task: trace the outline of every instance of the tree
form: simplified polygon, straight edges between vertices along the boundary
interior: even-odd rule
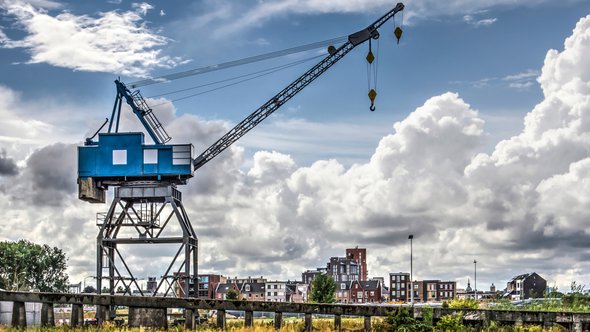
[[[226,294],[226,300],[237,300],[238,298],[238,294],[235,290],[231,289]]]
[[[326,274],[320,274],[314,278],[311,287],[311,301],[317,303],[335,303],[335,292],[337,287],[336,284],[332,278]]]
[[[87,293],[92,294],[90,293],[95,293],[97,292],[96,288],[91,285],[89,285],[84,288],[83,293]]]
[[[17,242],[0,242],[0,288],[15,291],[37,290],[43,292],[64,292],[68,290],[68,277],[65,272],[67,267],[66,262],[66,257],[62,250],[56,247],[51,248],[49,245],[39,245],[25,240],[21,240]]]

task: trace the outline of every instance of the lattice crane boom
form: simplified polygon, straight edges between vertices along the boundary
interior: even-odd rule
[[[394,8],[366,28],[353,34],[348,37],[348,41],[337,49],[329,49],[329,55],[314,66],[285,88],[278,93],[228,132],[208,148],[200,155],[193,162],[195,170],[203,166],[243,136],[249,131],[256,126],[321,75],[358,45],[363,43],[371,38],[379,38],[378,29],[396,14],[404,9],[404,3],[398,3]]]
[[[124,98],[126,102],[131,108],[138,118],[152,139],[155,144],[165,144],[171,139],[160,122],[138,90],[131,92],[120,80],[114,80],[117,88],[117,95],[115,100],[115,104],[111,118],[111,124],[116,123],[115,132],[118,132],[119,120],[122,103],[122,99]],[[112,130],[111,126],[109,126],[109,132],[113,131]]]

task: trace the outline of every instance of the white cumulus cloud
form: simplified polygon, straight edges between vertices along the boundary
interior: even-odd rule
[[[22,39],[10,39],[4,33],[0,33],[0,48],[25,48],[31,56],[26,63],[45,63],[55,66],[87,71],[107,72],[125,75],[146,76],[151,69],[158,67],[171,68],[183,61],[178,58],[163,55],[161,48],[168,43],[169,39],[150,29],[137,12],[131,11],[122,12],[114,11],[100,13],[95,17],[87,15],[75,15],[67,11],[63,11],[53,16],[46,10],[21,1],[2,1],[0,5],[0,9],[15,19],[18,25],[26,34]],[[146,3],[136,4],[138,12],[145,14],[152,6]]]

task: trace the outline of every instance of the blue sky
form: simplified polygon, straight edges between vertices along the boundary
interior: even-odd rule
[[[319,123],[350,122],[365,124],[367,141],[372,142],[391,129],[380,124],[399,121],[429,97],[447,91],[458,92],[470,104],[488,117],[492,137],[497,138],[516,133],[522,126],[521,117],[543,97],[534,79],[542,66],[545,52],[551,48],[559,48],[579,17],[590,8],[586,1],[571,1],[556,3],[542,1],[537,4],[518,3],[490,6],[477,2],[454,3],[444,6],[418,2],[415,7],[410,1],[404,13],[404,35],[399,46],[395,44],[392,22],[383,28],[379,51],[377,112],[368,114],[367,81],[365,58],[368,46],[360,46],[286,106],[277,117],[300,118]],[[303,8],[300,13],[292,9],[279,10],[263,19],[248,23],[240,22],[248,19],[236,15],[241,11],[255,12],[255,3],[241,2],[201,2],[180,6],[163,1],[150,2],[146,7],[129,1],[93,2],[65,1],[46,6],[47,15],[54,16],[64,12],[97,20],[104,12],[139,13],[134,25],[143,25],[146,31],[163,39],[162,44],[148,50],[158,50],[160,57],[179,58],[173,68],[148,66],[140,71],[144,75],[157,76],[229,61],[347,35],[365,27],[393,5],[386,2],[365,8],[340,9],[336,4],[325,13]],[[92,104],[93,108],[76,110],[87,118],[101,119],[109,114],[114,92],[113,79],[132,68],[113,70],[105,66],[99,72],[52,66],[46,62],[26,64],[31,58],[31,48],[2,49],[2,83],[21,93],[24,100],[55,99],[71,103]],[[237,123],[314,63],[307,63],[252,81],[174,103],[178,113],[193,113],[204,119],[221,119]],[[257,71],[311,56],[312,51],[283,59],[250,65],[231,70],[183,79],[173,84],[160,84],[142,88],[143,95],[149,96]],[[11,40],[19,40],[26,33],[16,17],[5,13],[2,18],[3,31]],[[311,163],[317,156],[309,157],[276,147],[263,146],[291,154],[301,162]],[[132,82],[137,78],[123,75],[123,81]],[[170,95],[171,99],[182,97],[186,94]],[[373,151],[367,148],[366,158]],[[360,156],[350,156],[352,162]],[[507,80],[520,75],[521,79]],[[77,52],[73,44],[71,52]]]
[[[343,254],[345,246],[366,246],[371,254],[372,270],[382,275],[406,262],[405,256],[390,257],[390,248],[405,252],[408,231],[426,239],[416,267],[431,273],[422,277],[451,279],[465,285],[475,255],[482,268],[482,284],[496,282],[535,268],[560,285],[568,285],[572,279],[590,276],[590,267],[575,265],[590,249],[565,245],[576,233],[569,226],[584,225],[585,211],[562,211],[543,200],[545,195],[583,173],[577,171],[586,150],[585,131],[553,137],[553,143],[539,132],[567,122],[552,94],[576,90],[584,97],[583,88],[570,88],[564,77],[585,79],[584,70],[568,71],[589,62],[581,41],[565,53],[564,42],[590,10],[589,1],[407,1],[403,16],[404,35],[397,45],[391,21],[380,30],[376,112],[369,112],[366,60],[368,45],[360,45],[332,68],[203,170],[187,188],[188,206],[198,220],[194,222],[203,243],[202,261],[205,271],[297,278],[301,270],[324,265],[329,256]],[[388,2],[326,1],[305,0],[172,2],[0,0],[0,183],[0,195],[8,202],[2,209],[26,226],[1,233],[0,240],[21,238],[57,244],[57,234],[73,234],[83,224],[85,237],[65,246],[70,255],[93,242],[96,230],[92,218],[97,210],[76,199],[74,148],[110,114],[115,95],[114,78],[129,82],[230,61],[351,34],[362,29],[396,4]],[[148,100],[176,142],[192,142],[198,153],[318,61],[314,60],[241,84],[171,103],[185,93]],[[321,49],[140,88],[146,97],[251,73],[326,53]],[[262,250],[242,252],[236,247],[216,245],[226,239],[235,239],[235,246],[248,242],[248,231],[262,226]],[[38,190],[40,211],[27,211],[22,197],[5,189],[17,185]],[[78,277],[92,272],[94,255],[91,251],[71,261],[71,275]],[[571,112],[583,118],[581,98],[563,97]],[[303,239],[298,236],[313,221],[319,223],[317,236]],[[124,115],[123,130],[138,130],[138,124],[131,114]],[[41,176],[56,180],[54,188],[40,187],[34,181]],[[333,204],[351,199],[360,207],[352,212]],[[571,135],[576,136],[559,153],[549,149]],[[46,167],[35,163],[51,151],[57,153]],[[211,224],[234,228],[237,233],[219,234]],[[521,261],[510,262],[500,258],[520,250]],[[522,244],[514,234],[524,229],[532,230]],[[541,252],[555,259],[544,266],[537,255]],[[465,126],[458,132],[448,131],[448,121]],[[221,182],[220,188],[208,188],[211,197],[204,196],[202,187]],[[559,253],[571,255],[566,267],[559,263]],[[368,196],[352,198],[335,195],[345,192]],[[241,214],[252,218],[243,224],[235,219]],[[50,222],[58,216],[66,220],[58,226]],[[268,228],[290,233],[276,237]],[[427,257],[433,249],[442,256]],[[457,259],[467,262],[457,269]],[[42,227],[52,228],[53,238]],[[552,115],[547,104],[557,107]],[[204,204],[208,213],[199,213]]]

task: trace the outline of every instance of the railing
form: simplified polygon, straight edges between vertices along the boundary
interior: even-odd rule
[[[226,325],[225,315],[226,311],[243,311],[245,326],[253,326],[253,312],[275,312],[274,320],[275,328],[281,329],[283,313],[304,313],[305,331],[312,331],[312,315],[334,315],[334,328],[338,331],[342,331],[341,316],[357,316],[364,317],[364,331],[371,331],[371,317],[384,317],[399,310],[400,306],[291,303],[207,300],[191,298],[145,297],[108,295],[19,292],[0,291],[0,301],[13,302],[11,325],[20,329],[27,325],[25,307],[26,302],[42,303],[41,316],[41,326],[55,326],[53,310],[55,304],[65,304],[72,305],[70,324],[73,328],[84,324],[83,305],[94,305],[97,309],[97,321],[99,325],[114,318],[109,316],[109,308],[115,306],[125,306],[129,308],[128,326],[141,326],[163,328],[167,327],[167,308],[183,308],[185,312],[185,328],[190,329],[195,328],[198,317],[197,309],[217,310],[216,324],[219,328],[224,329]],[[566,327],[571,331],[582,331],[590,326],[590,313],[516,311],[494,310],[466,310],[432,308],[434,322],[445,315],[461,313],[464,323],[487,325],[492,321],[519,326],[525,324],[537,324],[547,328],[557,323]],[[411,313],[415,318],[422,318],[423,307],[410,307]]]

